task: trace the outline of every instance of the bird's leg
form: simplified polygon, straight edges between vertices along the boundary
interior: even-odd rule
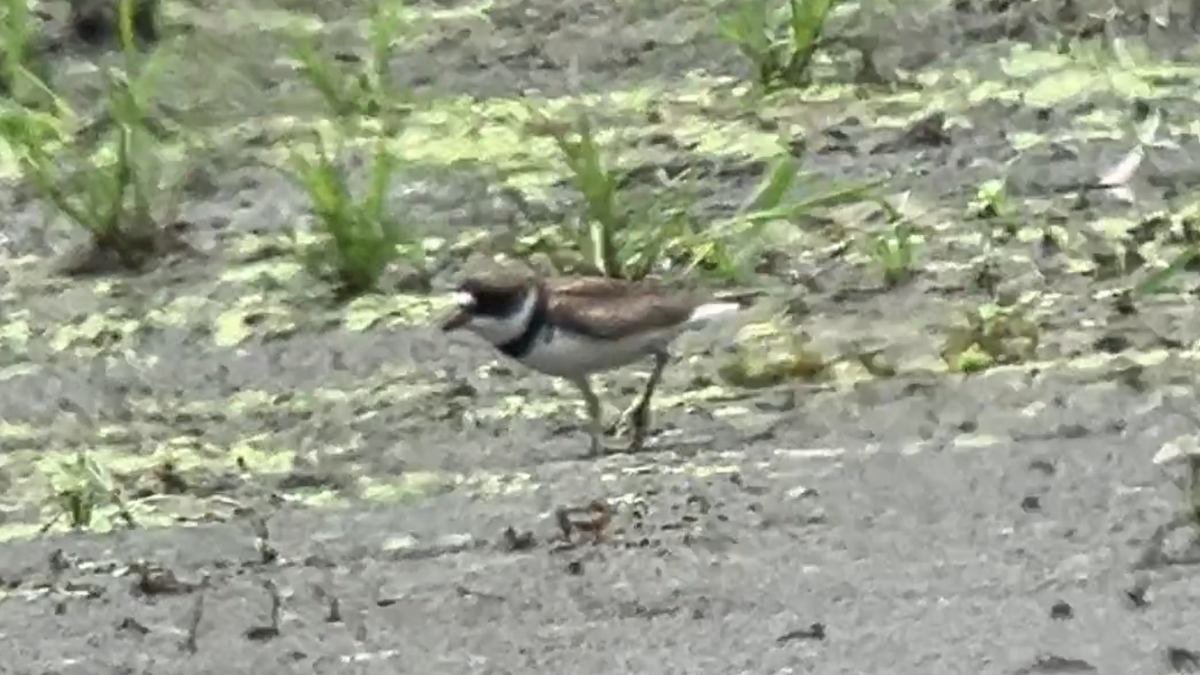
[[[571,381],[580,391],[584,399],[589,419],[587,429],[590,439],[590,444],[588,457],[595,457],[605,453],[604,432],[601,402],[592,389],[586,376]]]
[[[631,432],[630,451],[635,452],[642,449],[649,429],[651,399],[669,362],[670,356],[666,349],[654,352],[654,366],[645,388],[640,396],[632,406],[623,413],[618,428],[627,429]]]

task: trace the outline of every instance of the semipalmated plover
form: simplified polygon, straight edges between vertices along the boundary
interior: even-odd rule
[[[712,296],[673,290],[656,281],[630,281],[600,277],[566,277],[544,278],[525,273],[505,272],[469,277],[461,283],[455,296],[457,310],[441,324],[445,332],[465,329],[483,338],[505,355],[537,371],[568,380],[581,391],[589,414],[590,457],[618,449],[605,447],[601,403],[589,384],[589,376],[631,364],[640,358],[654,357],[653,370],[642,394],[621,418],[630,426],[632,438],[626,452],[642,449],[647,433],[650,400],[670,358],[669,345],[678,335],[715,317],[740,310],[741,303],[715,300]]]

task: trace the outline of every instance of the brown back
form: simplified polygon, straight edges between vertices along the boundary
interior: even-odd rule
[[[601,338],[618,339],[644,331],[669,328],[684,322],[703,300],[693,294],[674,291],[660,283],[651,281],[634,282],[600,277],[554,278],[542,282],[543,289],[549,292],[548,314],[554,322],[576,332]]]

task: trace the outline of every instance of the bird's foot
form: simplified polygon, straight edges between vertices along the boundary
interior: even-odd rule
[[[611,442],[605,437],[593,437],[590,442],[589,448],[586,458],[592,459],[605,456],[636,453],[644,450],[647,439],[646,431],[638,431],[636,425],[628,443]]]
[[[650,418],[648,404],[638,403],[623,412],[617,421],[610,425],[606,431],[611,436],[616,437],[631,436],[636,439],[640,436],[644,440],[649,426]]]

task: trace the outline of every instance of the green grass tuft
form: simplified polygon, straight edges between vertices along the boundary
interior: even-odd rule
[[[787,0],[786,8],[778,9],[773,0],[742,0],[734,12],[722,18],[719,25],[720,34],[726,40],[734,44],[755,67],[757,84],[767,91],[806,86],[811,80],[811,66],[829,17],[841,0]]]

